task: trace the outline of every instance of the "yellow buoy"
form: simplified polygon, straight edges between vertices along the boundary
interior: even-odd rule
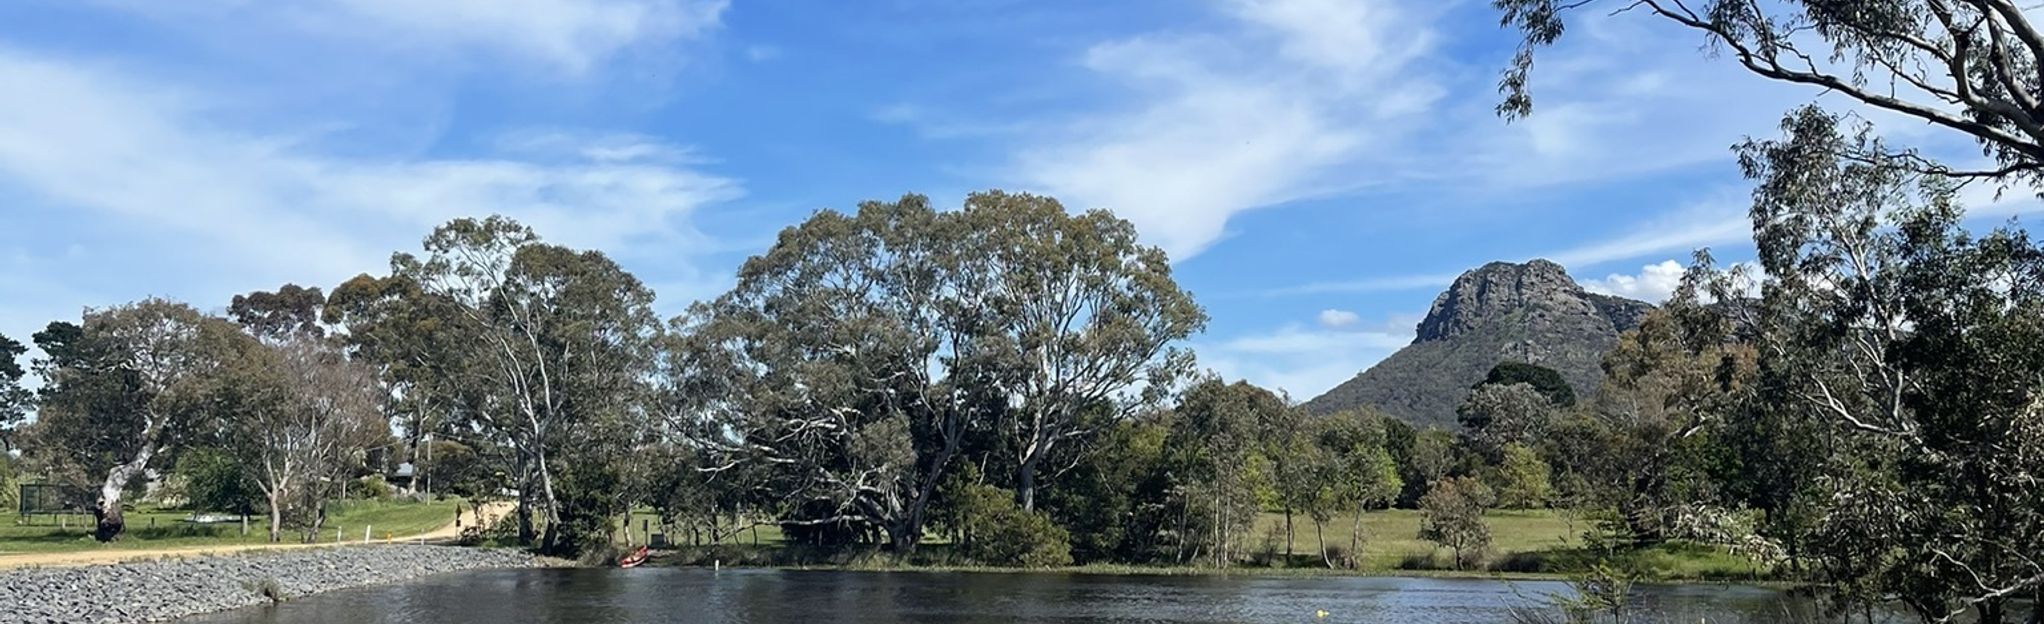
[[[1316,610],[1316,618],[1324,618],[1328,616],[1329,612],[1325,610]]]

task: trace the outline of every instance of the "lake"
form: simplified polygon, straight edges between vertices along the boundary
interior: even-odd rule
[[[796,571],[750,569],[714,571],[695,568],[646,568],[638,569],[524,569],[451,573],[403,584],[336,591],[280,604],[192,618],[182,622],[313,624],[465,622],[583,622],[605,624],[680,622],[771,624],[822,621],[870,623],[1037,622],[1155,623],[1170,622],[1382,622],[1424,624],[1511,622],[1509,608],[1567,588],[1556,582],[1377,577],[1128,576],[1091,574]],[[1772,589],[1741,586],[1642,586],[1636,593],[1636,621],[1738,623],[1783,621],[1785,613],[1805,611],[1808,605]]]

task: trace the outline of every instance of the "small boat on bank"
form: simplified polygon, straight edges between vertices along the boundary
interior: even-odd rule
[[[619,568],[632,568],[640,565],[646,561],[650,555],[650,548],[642,546],[629,554],[619,559],[618,564]]]

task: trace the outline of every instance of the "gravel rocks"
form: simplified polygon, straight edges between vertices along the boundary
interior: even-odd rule
[[[76,567],[32,568],[0,571],[0,624],[151,622],[260,604],[271,599],[271,593],[284,600],[344,588],[397,582],[442,572],[488,568],[531,567],[539,564],[532,556],[518,551],[418,545],[369,545],[250,553]]]

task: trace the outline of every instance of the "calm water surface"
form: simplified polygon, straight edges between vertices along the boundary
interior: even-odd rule
[[[464,622],[584,622],[600,624],[679,622],[778,624],[821,621],[868,623],[1075,622],[1118,623],[1181,622],[1380,622],[1422,624],[1510,622],[1509,607],[1566,587],[1558,583],[1457,579],[1337,577],[1238,577],[739,570],[712,571],[692,568],[499,570],[445,574],[404,584],[338,591],[293,601],[185,620],[194,623],[269,623],[302,624]],[[1737,623],[1782,621],[1785,613],[1806,607],[1774,590],[1736,586],[1654,586],[1639,589],[1639,621]]]

